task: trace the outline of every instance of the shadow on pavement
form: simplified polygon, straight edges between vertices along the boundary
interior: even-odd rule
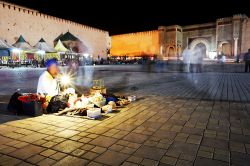
[[[0,124],[6,123],[12,121],[20,120],[28,118],[29,118],[31,117],[17,115],[11,114],[2,114],[2,112],[0,112]]]

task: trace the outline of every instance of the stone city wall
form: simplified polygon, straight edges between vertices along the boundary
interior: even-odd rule
[[[115,35],[111,37],[111,41],[112,45],[111,50],[111,55],[116,56],[122,56],[126,55],[131,56],[150,55],[158,55],[159,53],[159,34],[158,30],[153,30],[155,31],[151,31],[132,33],[119,35]]]
[[[70,21],[55,17],[47,15],[31,9],[10,4],[0,1],[0,38],[6,40],[9,44],[13,44],[17,39],[22,34],[26,41],[30,43],[33,47],[42,37],[48,44],[52,45],[55,38],[59,36],[61,33],[65,33],[69,31],[74,35],[80,39],[88,47],[89,53],[93,54],[94,57],[100,56],[105,58],[107,55],[107,49],[110,48],[110,41],[109,32],[105,31]]]

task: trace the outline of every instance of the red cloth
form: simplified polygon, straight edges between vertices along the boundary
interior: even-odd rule
[[[29,102],[34,101],[39,101],[43,103],[47,101],[46,100],[44,97],[41,97],[36,94],[28,94],[30,95],[26,95],[18,97],[18,101],[19,100],[23,102],[27,102],[25,103]]]
[[[27,57],[27,59],[32,60],[34,59],[34,54],[32,53],[26,53]]]

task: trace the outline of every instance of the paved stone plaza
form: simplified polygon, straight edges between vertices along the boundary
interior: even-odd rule
[[[99,71],[94,77],[103,77],[106,85],[110,91],[126,94],[134,94],[138,95],[138,100],[119,111],[109,114],[98,120],[92,120],[63,116],[45,115],[33,118],[4,115],[0,115],[0,165],[151,165],[232,165],[250,165],[250,75],[243,73],[203,73],[199,74],[171,73],[125,72]]]

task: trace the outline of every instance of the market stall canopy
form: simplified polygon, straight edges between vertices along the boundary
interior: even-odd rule
[[[79,41],[79,39],[71,33],[69,31],[63,35],[59,38],[61,41]]]
[[[62,43],[60,39],[59,39],[55,47],[55,50],[58,52],[65,52],[69,50],[66,48],[65,47]]]
[[[62,42],[67,41],[79,41],[79,39],[71,33],[69,31],[64,34],[62,32],[54,41],[54,43],[57,43],[60,39]]]
[[[54,42],[57,40],[59,41],[59,39],[68,50],[71,50],[76,53],[89,53],[88,47],[85,45],[83,41],[82,41],[74,35],[68,31],[64,34],[62,34],[55,39]]]
[[[0,49],[10,49],[14,48],[14,47],[10,45],[2,39],[0,37]]]
[[[34,49],[31,45],[26,42],[22,35],[20,35],[20,36],[16,42],[17,43],[13,44],[14,47],[27,51],[33,51],[31,52],[36,51],[38,51]]]
[[[61,33],[54,41],[54,43],[57,43],[63,35],[63,33]]]
[[[43,38],[41,38],[38,43],[34,46],[34,48],[47,52],[56,52],[56,50],[48,44],[47,44]]]
[[[72,50],[79,53],[90,53],[90,51],[86,45],[81,41],[80,40],[77,44],[77,47],[76,47]]]

